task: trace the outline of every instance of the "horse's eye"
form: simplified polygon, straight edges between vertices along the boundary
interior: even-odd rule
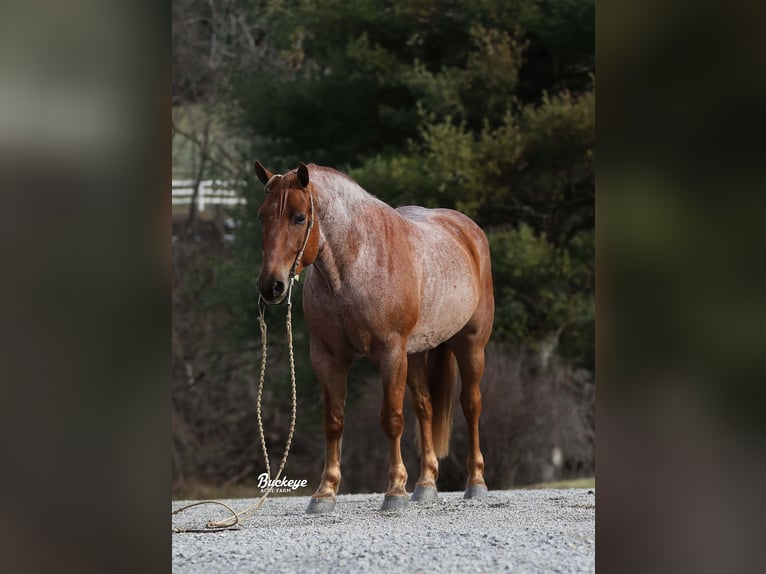
[[[294,216],[294,221],[297,225],[301,225],[305,222],[306,218],[305,214],[298,214]]]

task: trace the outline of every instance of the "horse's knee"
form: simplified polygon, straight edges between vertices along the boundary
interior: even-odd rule
[[[332,439],[337,439],[342,436],[344,424],[344,419],[343,415],[328,415],[325,419],[325,433],[327,438]]]

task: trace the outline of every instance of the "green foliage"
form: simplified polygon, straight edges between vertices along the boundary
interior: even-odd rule
[[[494,129],[487,120],[479,131],[470,131],[464,122],[456,123],[449,116],[442,120],[422,108],[418,142],[410,141],[403,154],[375,157],[349,172],[368,190],[395,204],[411,203],[456,208],[475,218],[483,227],[526,223],[545,233],[557,243],[565,242],[579,231],[593,226],[594,203],[594,138],[595,118],[593,92],[588,92],[576,97],[567,92],[553,97],[544,96],[540,105],[530,104],[506,112],[500,124]]]
[[[525,223],[516,229],[492,233],[488,236],[491,247],[496,308],[494,334],[495,339],[521,345],[529,343],[558,342],[563,334],[567,344],[564,353],[574,353],[569,358],[578,360],[589,366],[591,359],[585,351],[592,343],[592,331],[595,314],[593,299],[593,275],[594,235],[592,231],[583,231],[573,238],[571,249],[553,246],[544,235],[538,234]]]
[[[538,101],[543,91],[580,90],[589,88],[593,59],[593,1],[576,0],[532,0],[468,2],[359,0],[354,2],[303,0],[290,4],[275,1],[260,17],[262,28],[271,31],[268,42],[274,55],[269,67],[244,66],[231,77],[229,97],[241,112],[236,124],[246,126],[262,156],[283,159],[292,165],[299,158],[342,167],[356,164],[374,155],[401,152],[408,139],[418,138],[420,128],[417,103],[442,120],[449,116],[473,131],[479,131],[487,120],[493,127],[499,125],[515,96],[528,103]]]

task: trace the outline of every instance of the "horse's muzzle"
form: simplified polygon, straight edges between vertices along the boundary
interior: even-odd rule
[[[287,291],[287,284],[285,281],[272,279],[268,278],[264,279],[259,279],[257,283],[259,292],[264,301],[269,304],[280,304],[286,299]]]

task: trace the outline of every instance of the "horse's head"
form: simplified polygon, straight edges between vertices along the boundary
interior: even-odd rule
[[[274,304],[283,302],[286,298],[292,271],[297,276],[304,267],[313,263],[317,255],[319,243],[319,226],[313,210],[312,193],[307,166],[301,162],[298,168],[283,175],[273,174],[256,160],[254,165],[256,175],[265,187],[267,197],[257,213],[263,227],[263,264],[257,283],[260,294],[267,303]]]

